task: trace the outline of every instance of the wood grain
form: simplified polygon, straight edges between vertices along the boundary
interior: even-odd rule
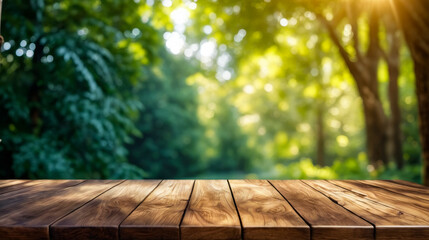
[[[326,181],[316,181],[306,180],[305,183],[311,186],[325,195],[335,202],[352,212],[370,222],[376,227],[376,239],[428,239],[429,235],[429,221],[423,217],[410,214],[394,204],[390,204],[390,205],[368,197],[368,196],[357,191],[352,191],[338,186]]]
[[[142,203],[139,207],[134,210],[120,226],[120,233],[121,239],[129,240],[134,239],[180,239],[179,226],[184,214],[184,212],[188,203],[194,182],[194,180],[164,180]]]
[[[12,179],[2,179],[4,180],[0,180],[0,188],[1,188],[14,185],[19,184],[26,182],[29,182],[29,180]]]
[[[311,226],[312,238],[317,239],[371,239],[374,233],[373,226],[359,217],[351,213],[333,202],[328,198],[299,180],[289,180],[285,181],[277,180],[270,181],[273,185],[287,200],[293,207]]]
[[[29,186],[10,192],[5,193],[0,196],[0,209],[6,209],[10,207],[18,208],[24,206],[28,204],[33,200],[42,197],[42,198],[48,196],[57,191],[80,184],[84,181],[82,180],[34,180],[27,183]]]
[[[22,197],[17,199],[12,197],[5,200],[0,200],[0,235],[2,240],[11,239],[49,239],[49,225],[76,209],[115,185],[122,181],[111,181],[89,180],[72,187],[67,187],[63,189],[57,189],[54,191],[43,191],[29,195],[21,195]]]
[[[429,201],[420,199],[416,199],[402,194],[396,193],[377,187],[369,185],[356,181],[347,180],[343,181],[333,180],[328,181],[343,188],[344,188],[355,192],[375,201],[377,201],[386,205],[394,207],[402,211],[416,216],[429,218]]]
[[[425,200],[429,200],[429,188],[418,188],[405,185],[396,184],[388,181],[378,180],[362,180],[358,182],[361,182],[368,185],[379,187],[392,192],[397,193],[408,196],[413,198]]]
[[[26,183],[32,183],[32,181],[24,180],[0,180],[0,194],[1,194],[25,188],[25,185],[22,184]]]
[[[51,233],[52,239],[62,239],[73,238],[82,240],[99,239],[114,240],[119,239],[118,233],[120,224],[153,190],[160,182],[160,180],[128,180],[112,188],[77,210],[63,218],[51,226]]]
[[[249,240],[256,239],[310,239],[310,228],[293,209],[285,199],[272,187],[270,183],[265,180],[230,180],[229,182],[241,219],[243,227],[243,239]]]
[[[412,182],[407,181],[403,180],[384,180],[387,181],[392,182],[397,184],[404,185],[412,187],[414,187],[422,189],[428,189],[429,187],[427,187],[423,185]]]
[[[241,239],[241,229],[240,222],[229,187],[227,180],[196,180],[192,194],[181,225],[181,240],[198,239],[216,240],[227,239]]]
[[[5,198],[8,196],[12,195],[18,196],[19,194],[23,194],[27,195],[32,193],[31,192],[37,193],[41,191],[52,190],[59,188],[62,188],[76,185],[83,182],[83,180],[0,180],[0,194],[9,193],[9,195],[4,195],[0,197]],[[11,193],[10,192],[15,192]]]
[[[0,239],[189,239],[311,239],[406,239],[429,240],[429,209],[428,188],[412,183],[400,181],[348,180],[344,181],[300,180],[269,181],[263,180],[166,180],[140,181],[108,180],[0,180],[0,190],[9,188],[8,192],[0,194]]]

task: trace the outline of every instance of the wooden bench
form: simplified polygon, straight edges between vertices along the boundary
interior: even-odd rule
[[[198,239],[429,239],[429,189],[420,185],[403,181],[369,181],[278,180],[108,180],[0,180],[0,239]]]

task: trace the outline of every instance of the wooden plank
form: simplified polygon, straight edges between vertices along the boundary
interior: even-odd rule
[[[372,239],[374,232],[373,226],[359,217],[351,213],[333,202],[324,195],[299,180],[288,180],[284,181],[278,180],[270,181],[273,185],[287,200],[293,207],[311,226],[311,234],[313,239]]]
[[[26,182],[29,182],[29,180],[12,179],[3,179],[1,180],[0,181],[0,188],[14,185],[19,184]]]
[[[340,205],[375,225],[376,229],[376,239],[429,239],[429,221],[426,217],[422,215],[420,211],[413,206],[409,205],[401,199],[397,202],[397,195],[391,194],[386,195],[391,199],[385,199],[386,196],[381,194],[365,194],[368,192],[358,187],[349,186],[345,188],[339,185],[348,186],[344,184],[340,184],[344,181],[334,181],[337,185],[332,184],[331,181],[316,181],[306,180],[305,183],[315,188]]]
[[[12,192],[11,195],[16,195],[23,194],[27,195],[32,194],[29,192],[37,192],[49,190],[52,190],[56,188],[63,188],[76,185],[81,183],[85,180],[3,180],[0,186],[0,194]],[[7,197],[4,194],[2,197],[3,198]]]
[[[120,224],[153,190],[160,182],[160,180],[128,180],[114,187],[72,213],[63,218],[51,226],[51,235],[52,239],[78,239],[82,240],[91,239],[102,239],[111,240],[119,239],[118,233]]]
[[[19,208],[18,207],[27,205],[30,202],[38,197],[48,196],[57,191],[66,188],[81,184],[84,180],[35,180],[28,182],[29,186],[10,192],[5,193],[1,195],[0,200],[0,209],[6,209],[9,207]]]
[[[89,180],[75,186],[48,192],[44,191],[30,195],[21,195],[18,199],[13,197],[5,200],[5,204],[0,203],[0,235],[2,239],[49,239],[49,225],[83,205],[105,191],[121,182],[114,180],[110,181],[94,180]],[[6,201],[12,201],[11,204]]]
[[[329,182],[344,188],[355,192],[361,194],[361,195],[379,202],[396,208],[400,210],[416,216],[424,216],[429,218],[429,200],[416,199],[402,194],[396,193],[377,187],[369,185],[356,181],[344,180],[346,181],[330,180]]]
[[[286,200],[278,193],[276,189],[272,187],[270,183],[265,180],[231,180],[229,181],[241,220],[243,227],[243,239],[310,239],[310,228],[294,210]]]
[[[397,193],[408,196],[414,198],[425,200],[429,200],[429,188],[418,188],[405,185],[397,184],[389,181],[379,180],[362,180],[358,182],[361,182],[365,184],[374,186],[379,187],[392,192]]]
[[[429,189],[429,187],[419,184],[416,183],[403,180],[385,180],[387,181],[402,185],[404,185],[417,188],[424,189]]]
[[[164,180],[126,219],[120,226],[120,233],[121,239],[129,240],[136,239],[180,239],[180,235],[179,226],[184,214],[184,212],[188,203],[194,182],[194,180]]]
[[[227,180],[196,180],[192,194],[181,225],[180,227],[182,240],[197,239],[217,240],[226,239],[241,239],[241,229],[240,222],[229,187]]]
[[[13,191],[18,190],[25,187],[26,186],[21,184],[28,183],[32,184],[32,181],[24,180],[0,180],[0,194],[1,194]]]

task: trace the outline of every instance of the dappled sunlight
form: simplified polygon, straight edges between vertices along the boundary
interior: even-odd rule
[[[406,35],[415,20],[415,29],[424,29],[426,19],[418,15],[410,20],[406,17],[416,0],[404,4],[392,0],[254,1],[138,0],[125,2],[75,1],[65,0],[61,3],[27,4],[5,0],[1,33],[5,38],[0,57],[0,110],[4,116],[0,121],[0,155],[2,159],[0,178],[180,178],[216,176],[263,178],[302,178],[321,179],[350,178],[402,178],[418,182],[421,178],[422,148],[418,122],[419,105],[425,98],[415,93],[426,88],[415,88],[424,74],[417,75],[416,59],[423,59],[427,45],[421,45],[424,33]]]

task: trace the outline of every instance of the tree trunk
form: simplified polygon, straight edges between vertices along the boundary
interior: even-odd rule
[[[416,90],[418,102],[419,112],[419,117],[420,133],[422,149],[423,163],[423,183],[427,186],[429,186],[429,74],[428,69],[427,62],[415,61],[414,65],[415,69],[416,81]],[[421,51],[420,55],[429,61],[429,54],[427,51],[424,55]]]
[[[325,140],[323,116],[324,118],[322,106],[317,109],[316,119],[317,137],[317,164],[321,167],[325,166]]]
[[[401,131],[401,116],[399,102],[399,91],[398,87],[399,69],[399,46],[391,46],[396,48],[394,53],[389,55],[388,65],[389,79],[388,94],[389,92],[389,103],[391,115],[389,137],[391,141],[390,151],[399,170],[403,168],[402,136]]]
[[[363,105],[364,111],[364,117],[366,128],[366,138],[368,158],[373,166],[376,168],[388,163],[387,148],[388,143],[387,139],[387,132],[386,117],[383,110],[381,101],[373,96],[369,96],[367,94],[362,96]]]
[[[386,28],[386,34],[387,40],[390,44],[389,49],[383,55],[388,67],[389,80],[388,85],[388,94],[390,111],[389,148],[389,157],[392,157],[395,161],[397,168],[402,169],[404,164],[403,159],[401,125],[401,114],[399,102],[399,94],[398,81],[400,73],[400,51],[401,43],[398,26],[394,20],[394,16],[390,14],[391,15],[385,15],[383,22]]]
[[[429,32],[429,19],[427,14],[429,11],[429,1],[425,0],[397,0],[392,2],[392,8],[398,18],[400,26],[404,33],[405,39],[410,49],[414,63],[414,67],[416,83],[416,90],[419,112],[419,121],[423,163],[423,183],[427,186],[429,186],[429,73],[427,65],[429,61],[429,37],[426,32]]]
[[[340,39],[335,30],[335,23],[330,22],[322,14],[317,14],[318,17],[326,27],[333,42],[338,48],[340,54],[354,79],[358,89],[359,95],[362,99],[364,112],[364,119],[366,127],[366,139],[368,159],[376,168],[384,164],[388,164],[388,156],[387,152],[388,142],[388,130],[387,118],[383,108],[381,100],[379,96],[378,75],[378,66],[380,59],[379,32],[379,8],[372,8],[369,17],[369,47],[364,55],[359,48],[358,25],[356,16],[352,14],[348,16],[353,30],[354,42],[354,49],[356,53],[356,59],[352,59],[342,44]]]
[[[379,95],[378,77],[377,73],[378,69],[378,56],[372,54],[372,52],[368,52],[367,57],[365,59],[355,63],[354,67],[350,68],[349,69],[355,81],[363,104],[364,118],[366,130],[366,139],[367,155],[370,162],[375,168],[388,164],[388,130],[387,117],[383,108],[383,105]]]

